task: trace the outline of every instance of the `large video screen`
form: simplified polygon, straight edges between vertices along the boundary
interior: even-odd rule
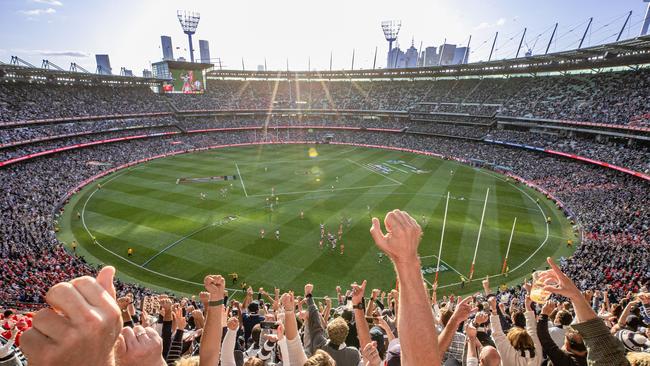
[[[202,72],[198,70],[170,69],[170,73],[172,78],[172,83],[165,86],[165,92],[175,92],[188,94],[203,93],[205,88],[205,84],[203,79]]]

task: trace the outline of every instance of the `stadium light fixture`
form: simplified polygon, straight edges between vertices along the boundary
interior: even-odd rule
[[[392,43],[397,39],[399,32],[401,28],[401,21],[382,21],[381,26],[383,32],[386,40],[389,42],[389,53],[392,49]]]
[[[196,31],[200,18],[200,14],[197,12],[192,12],[177,10],[177,16],[182,28],[184,33],[188,35],[189,46],[190,54],[190,58],[191,62],[194,62],[194,57],[193,53],[194,51],[192,41],[192,36]]]

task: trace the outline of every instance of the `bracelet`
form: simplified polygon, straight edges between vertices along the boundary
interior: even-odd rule
[[[359,303],[355,305],[353,303],[353,309],[364,310],[365,310],[365,298],[362,298],[362,301]]]
[[[224,299],[219,300],[209,301],[208,302],[208,306],[210,307],[214,307],[219,306],[224,304]]]

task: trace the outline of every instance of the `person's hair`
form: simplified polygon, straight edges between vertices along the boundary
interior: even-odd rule
[[[572,352],[585,353],[587,352],[587,350],[582,337],[579,333],[571,328],[566,330],[565,335],[566,343],[568,343],[567,350]]]
[[[630,364],[630,366],[650,366],[650,353],[644,352],[631,352],[627,353],[626,357]]]
[[[250,357],[252,358],[248,358],[244,363],[243,366],[264,366],[264,361],[256,357]]]
[[[200,361],[199,356],[194,356],[190,357],[184,357],[180,359],[175,362],[174,366],[200,366],[199,359]]]
[[[508,332],[507,337],[513,347],[523,356],[525,356],[525,352],[526,350],[530,351],[530,356],[533,357],[535,356],[535,346],[532,338],[525,329],[518,327],[514,327]]]
[[[336,363],[329,354],[324,351],[319,349],[305,362],[304,366],[335,366]]]
[[[443,326],[445,326],[449,323],[448,322],[453,314],[453,312],[449,309],[445,309],[441,311],[440,318],[440,322],[441,322]]]
[[[571,324],[573,320],[573,316],[569,312],[565,310],[562,310],[557,312],[556,318],[555,318],[558,323],[564,326],[567,326]]]
[[[348,324],[344,320],[340,318],[336,318],[327,325],[327,333],[329,337],[331,343],[338,345],[344,343],[347,337],[349,330]]]
[[[524,313],[518,309],[513,309],[511,315],[511,319],[514,327],[525,328],[526,325],[526,321]]]
[[[260,345],[261,325],[257,324],[252,328],[251,332],[251,336],[252,340],[255,345],[255,346],[257,349]]]

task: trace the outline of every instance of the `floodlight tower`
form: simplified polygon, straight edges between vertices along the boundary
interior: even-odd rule
[[[190,54],[190,58],[191,62],[194,62],[193,47],[192,40],[192,36],[196,31],[200,18],[200,14],[197,12],[192,12],[177,10],[177,16],[182,28],[184,33],[188,35],[189,46]]]
[[[381,25],[385,38],[389,43],[389,53],[392,49],[392,44],[397,38],[399,32],[401,28],[401,21],[382,21]]]

